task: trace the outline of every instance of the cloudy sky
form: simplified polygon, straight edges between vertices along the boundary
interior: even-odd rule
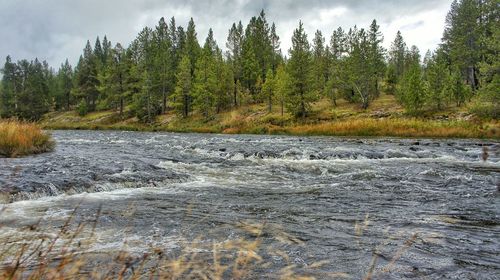
[[[367,27],[374,18],[378,20],[385,37],[384,45],[389,46],[397,30],[401,30],[405,39],[409,45],[417,45],[422,52],[436,47],[440,40],[444,26],[445,17],[452,0],[274,0],[106,0],[0,0],[0,49],[1,65],[7,55],[11,55],[14,60],[37,57],[42,60],[46,60],[52,65],[57,66],[67,58],[75,64],[88,38],[93,42],[98,34],[101,38],[106,34],[113,43],[119,42],[127,46],[144,26],[154,26],[161,16],[168,18],[175,16],[178,24],[186,25],[190,17],[194,17],[200,42],[204,41],[209,28],[213,28],[219,46],[224,47],[229,27],[233,22],[241,20],[245,26],[251,17],[258,14],[261,9],[266,9],[268,20],[276,23],[284,52],[289,49],[291,35],[299,20],[302,20],[311,40],[316,29],[320,29],[327,38],[339,25],[347,29],[355,24],[361,27]]]

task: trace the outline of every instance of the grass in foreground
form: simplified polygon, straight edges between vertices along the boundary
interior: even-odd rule
[[[46,152],[53,150],[55,144],[50,135],[42,131],[40,127],[35,124],[27,122],[23,122],[12,120],[0,121],[0,156],[9,157],[15,157]]]

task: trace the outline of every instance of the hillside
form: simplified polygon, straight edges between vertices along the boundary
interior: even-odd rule
[[[285,113],[282,118],[280,108],[274,105],[272,113],[267,113],[267,104],[257,104],[244,106],[215,115],[212,119],[206,120],[200,115],[196,113],[184,119],[172,113],[159,116],[155,123],[148,125],[140,123],[133,115],[128,107],[122,118],[116,111],[106,111],[94,112],[82,117],[73,111],[65,112],[57,112],[46,114],[40,123],[46,129],[136,130],[150,131],[190,132],[236,134],[241,133],[250,134],[326,135],[337,136],[380,136],[405,137],[472,138],[500,138],[500,125],[499,121],[483,120],[468,112],[467,107],[458,108],[452,107],[438,113],[429,112],[416,116],[408,116],[392,95],[382,95],[373,102],[367,110],[363,110],[357,105],[340,100],[335,108],[331,102],[325,99],[313,104],[311,113],[307,118],[297,120]]]

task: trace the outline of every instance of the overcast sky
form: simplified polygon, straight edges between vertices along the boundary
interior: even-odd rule
[[[73,64],[77,61],[87,39],[94,41],[97,35],[107,35],[114,45],[117,41],[127,46],[144,26],[154,26],[162,16],[168,18],[175,16],[177,23],[185,26],[191,16],[197,25],[198,39],[202,44],[210,27],[214,30],[216,40],[220,47],[225,47],[228,30],[233,22],[241,20],[245,26],[251,17],[258,14],[261,9],[265,9],[268,21],[276,23],[282,49],[285,54],[291,44],[290,40],[293,30],[301,19],[304,23],[310,41],[312,40],[315,30],[320,29],[327,38],[327,43],[333,30],[340,26],[347,29],[355,24],[361,27],[368,27],[373,19],[377,19],[385,36],[384,45],[389,46],[397,31],[401,30],[408,45],[417,45],[422,53],[437,46],[442,35],[445,18],[452,0],[279,0],[273,1],[267,0],[21,0],[0,0],[0,56],[2,65],[6,56],[10,54],[14,60],[37,57],[42,60],[47,60],[51,65],[56,67],[67,58]]]

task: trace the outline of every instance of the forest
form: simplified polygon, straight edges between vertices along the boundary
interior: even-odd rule
[[[209,119],[218,114],[248,104],[265,104],[269,111],[277,107],[282,115],[286,114],[298,119],[305,118],[309,115],[312,103],[322,98],[330,100],[332,108],[341,99],[365,109],[383,93],[393,95],[408,114],[417,115],[423,110],[439,111],[449,107],[469,105],[474,113],[485,118],[498,119],[500,108],[500,5],[497,0],[454,0],[446,19],[446,25],[440,46],[421,57],[418,47],[406,45],[402,32],[397,33],[389,49],[383,47],[384,37],[376,20],[366,27],[355,26],[347,30],[337,28],[327,35],[318,30],[310,41],[301,21],[293,33],[291,50],[283,54],[274,23],[268,21],[264,10],[244,27],[241,21],[230,26],[224,48],[217,44],[211,29],[201,45],[198,39],[195,22],[191,19],[186,28],[177,25],[174,16],[169,20],[161,18],[156,26],[144,28],[127,47],[119,43],[113,44],[106,36],[87,42],[76,66],[71,66],[67,59],[57,70],[39,59],[14,61],[8,55],[3,66],[0,90],[0,117],[37,121],[49,112],[74,110],[81,116],[101,110],[115,110],[119,115],[130,114],[144,124],[153,123],[159,115],[174,112],[183,120],[195,113]]]

